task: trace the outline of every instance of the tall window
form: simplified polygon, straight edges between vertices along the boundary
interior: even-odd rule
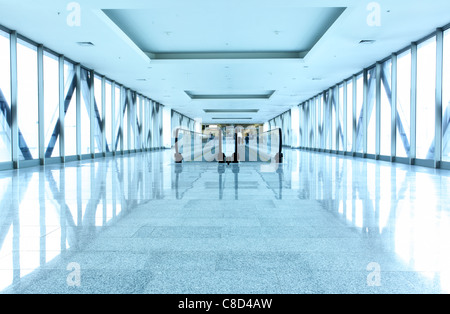
[[[329,103],[331,107],[331,133],[331,137],[330,139],[331,143],[330,147],[332,150],[336,150],[336,117],[337,113],[338,99],[335,98],[336,93],[335,92],[335,88],[333,88],[329,95],[330,99]]]
[[[446,30],[444,38],[444,53],[443,86],[443,110],[442,114],[443,120],[442,130],[443,138],[443,144],[442,149],[443,161],[450,162],[450,105],[450,30]]]
[[[397,86],[398,88],[397,97],[398,95],[397,104],[398,117],[397,122],[397,157],[409,157],[410,147],[410,136],[411,90],[411,51],[409,50],[398,56],[398,65]]]
[[[81,154],[91,154],[90,143],[90,137],[91,133],[90,124],[90,91],[89,86],[90,74],[86,69],[81,69],[81,113]]]
[[[319,127],[320,145],[319,149],[324,149],[325,147],[324,120],[324,111],[325,113],[324,106],[324,96],[322,93],[319,97]]]
[[[418,46],[418,55],[417,108],[417,158],[422,159],[434,159],[435,120],[436,92],[435,94],[436,84],[436,36]]]
[[[347,135],[347,149],[346,147],[347,152],[352,152],[353,144],[353,83],[350,79],[347,83],[347,131],[346,129]]]
[[[95,153],[101,153],[103,149],[102,148],[103,139],[102,136],[103,111],[102,100],[102,80],[99,76],[95,75],[94,80],[94,92],[95,96],[94,109],[94,135]]]
[[[319,110],[318,105],[318,99],[319,98],[315,97],[311,100],[312,105],[313,115],[313,122],[312,120],[314,136],[313,137],[313,142],[311,147],[313,148],[317,148],[319,147],[318,142],[318,124],[319,126],[318,118],[318,114]]]
[[[112,116],[112,85],[110,81],[106,81],[105,88],[105,125],[106,143],[105,148],[106,146],[106,152],[110,152],[111,151],[112,139],[112,125],[113,121]]]
[[[116,151],[116,152],[121,150],[121,139],[120,135],[123,131],[123,125],[122,127],[120,123],[121,121],[121,117],[123,114],[123,112],[121,108],[121,87],[117,85],[116,84],[115,93],[115,114],[116,116],[114,120],[115,122],[115,134],[114,143],[115,147],[114,151]]]
[[[45,158],[56,157],[60,155],[59,143],[60,137],[60,132],[57,127],[59,119],[59,66],[58,57],[52,54],[45,52],[44,55],[44,121],[45,143],[44,141],[45,149]]]
[[[381,119],[380,142],[380,151],[381,155],[387,156],[391,156],[391,114],[392,110],[390,96],[391,98],[392,74],[392,61],[388,59],[382,66],[382,75],[381,98]]]
[[[11,130],[10,111],[11,107],[10,100],[11,102],[10,89],[10,39],[9,34],[5,33],[0,30],[0,162],[6,162],[11,160]]]
[[[125,102],[126,106],[123,109],[123,124],[122,129],[123,127],[123,132],[124,150],[126,151],[130,150],[128,139],[128,127],[129,129],[128,113],[130,104],[127,100],[126,91],[124,96],[123,96],[126,101]]]
[[[76,104],[77,100],[76,89],[76,84],[75,65],[65,60],[64,67],[64,74],[65,78],[64,81],[65,83],[64,94],[69,104],[65,104],[65,119],[64,123],[65,125],[65,152],[66,156],[75,156],[77,153],[76,149],[77,141],[77,133],[76,128],[77,124],[76,117]],[[85,110],[84,107],[80,109]]]
[[[364,130],[364,114],[363,110],[364,94],[364,81],[363,74],[361,74],[357,77],[356,92],[357,90],[356,115],[356,124],[357,122],[356,131],[356,152],[361,153],[363,152],[363,148],[364,140],[363,142]]]
[[[375,69],[368,70],[368,89],[367,93],[368,95],[367,100],[368,128],[367,132],[368,154],[376,154],[376,73]]]
[[[38,82],[37,59],[37,47],[30,44],[22,40],[18,40],[17,50],[18,82],[18,114],[19,138],[19,160],[30,160],[39,158],[38,129],[39,124],[38,119]]]
[[[136,112],[137,116],[136,131],[136,149],[141,149],[142,147],[141,137],[142,133],[141,135],[142,128],[140,131],[139,129],[143,124],[143,120],[141,115],[141,111],[142,103],[143,100],[141,96],[137,96]]]
[[[342,151],[346,150],[343,148],[344,143],[345,132],[344,125],[344,106],[347,104],[344,104],[344,86],[340,84],[339,88],[338,117],[338,145],[339,143],[337,150]]]

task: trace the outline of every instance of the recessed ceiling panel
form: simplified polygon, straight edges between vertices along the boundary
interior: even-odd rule
[[[345,9],[340,7],[279,7],[275,6],[257,10],[251,6],[238,7],[232,10],[221,10],[212,6],[206,8],[196,7],[178,9],[174,7],[170,12],[162,9],[147,10],[125,9],[118,9],[104,10],[105,14],[125,32],[143,51],[153,54],[156,59],[164,59],[164,55],[174,59],[178,53],[183,54],[202,53],[211,59],[211,53],[244,53],[291,52],[300,57],[312,48],[341,15]]]
[[[268,91],[261,93],[236,94],[209,94],[199,93],[192,91],[184,91],[192,100],[250,100],[254,99],[261,100],[268,100],[274,95],[275,91],[271,90],[273,91]]]
[[[259,111],[259,109],[204,109],[204,112],[207,113],[246,113],[258,113]]]

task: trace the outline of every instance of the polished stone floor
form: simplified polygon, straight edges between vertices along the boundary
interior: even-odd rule
[[[220,166],[215,163],[197,163],[173,164],[172,151],[156,152],[11,171],[0,172],[0,293],[275,293],[450,293],[450,172],[383,162],[292,150],[286,150],[283,165],[278,168],[258,163],[242,163],[236,166]]]

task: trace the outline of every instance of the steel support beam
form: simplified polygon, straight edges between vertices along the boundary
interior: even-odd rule
[[[343,125],[344,130],[343,149],[344,152],[347,151],[348,143],[348,85],[346,81],[344,81],[343,88],[343,119],[344,127]]]
[[[82,156],[81,135],[82,137],[81,130],[81,122],[82,124],[81,117],[81,67],[80,63],[75,65],[76,79],[76,148],[77,156],[78,160],[81,160]]]
[[[117,142],[116,133],[116,129],[117,131],[116,124],[116,114],[115,110],[116,106],[116,83],[113,81],[111,84],[111,138],[110,149],[114,156],[115,155],[117,150],[116,147],[116,140]]]
[[[375,151],[377,161],[380,157],[381,153],[381,84],[382,68],[382,64],[378,62],[376,65],[376,90],[375,94],[376,108],[376,144]]]
[[[143,152],[145,148],[144,145],[145,134],[144,129],[145,124],[144,107],[144,103],[146,100],[142,97],[141,96],[140,107],[140,117],[141,121],[138,122],[140,122],[139,133],[140,143],[139,148],[141,152]]]
[[[131,97],[131,93],[129,89],[127,89],[126,93],[127,101],[128,105],[126,109],[127,111],[127,121],[124,122],[127,124],[127,145],[126,149],[128,152],[128,154],[131,150],[131,127],[132,109],[132,105],[133,103]]]
[[[17,44],[18,36],[16,31],[12,31],[10,35],[10,71],[11,87],[10,85],[11,93],[11,154],[12,152],[11,160],[12,160],[14,169],[18,169],[19,165],[19,140],[18,117],[18,90],[17,57]]]
[[[38,156],[41,165],[45,165],[45,124],[44,117],[45,119],[44,111],[45,113],[44,105],[45,107],[44,86],[44,67],[43,63],[44,53],[44,48],[42,44],[37,47],[37,60],[38,82]]]
[[[340,104],[339,89],[339,85],[336,85],[334,89],[333,100],[334,100],[335,116],[335,138],[333,139],[335,142],[335,149],[337,153],[339,150],[340,129],[340,118],[339,120],[340,114]]]
[[[89,108],[90,128],[90,152],[91,158],[95,158],[95,110],[94,106],[95,102],[95,72],[93,70],[89,71],[90,74],[88,79],[89,79],[88,85],[89,89]]]
[[[103,155],[103,157],[106,157],[107,150],[106,131],[106,77],[102,75],[101,82],[101,104],[102,108],[101,127],[101,135],[102,139],[101,152]]]
[[[369,117],[368,112],[368,106],[369,84],[368,79],[369,71],[366,69],[364,69],[363,78],[363,95],[362,118],[362,134],[361,133],[361,129],[358,135],[360,136],[362,135],[363,143],[363,156],[366,157],[368,150],[368,121]]]
[[[417,130],[416,132],[417,124],[417,65],[418,47],[417,43],[412,43],[411,46],[411,102],[410,119],[411,123],[410,134],[410,148],[409,161],[411,165],[414,165],[417,154],[416,155],[417,147]]]
[[[66,145],[65,136],[65,116],[71,101],[70,101],[66,105],[66,96],[64,95],[65,91],[65,78],[64,65],[65,59],[63,55],[60,55],[58,59],[58,69],[59,85],[58,83],[59,89],[59,117],[60,133],[59,140],[60,158],[62,163],[65,163],[65,149]],[[71,92],[70,99],[72,99],[75,86],[73,80],[77,80],[75,75],[72,81],[71,87],[74,87],[69,89],[68,94]],[[75,143],[71,143],[72,145]]]
[[[398,87],[397,81],[398,61],[398,57],[395,53],[391,57],[392,66],[391,75],[391,92],[387,94],[391,104],[391,162],[394,162],[396,157],[397,151],[397,109]],[[387,78],[384,84],[386,90],[389,85],[388,85]],[[383,72],[383,77],[387,75],[384,70]]]
[[[126,109],[126,92],[125,88],[121,85],[120,92],[120,116],[119,114],[120,120],[119,136],[120,138],[120,152],[123,156],[124,152],[124,113]]]
[[[352,78],[352,82],[353,90],[352,89],[353,97],[353,101],[352,105],[353,109],[353,122],[352,120],[353,128],[353,132],[352,143],[353,141],[352,148],[352,154],[354,157],[357,152],[357,101],[357,77],[355,74]]]
[[[435,122],[435,130],[434,153],[434,164],[435,168],[439,168],[442,160],[443,152],[443,134],[442,130],[443,124],[443,79],[444,57],[444,31],[441,29],[437,29],[436,36],[436,89]]]

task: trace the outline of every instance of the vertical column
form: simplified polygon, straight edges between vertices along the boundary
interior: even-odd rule
[[[317,148],[319,152],[320,150],[322,145],[322,141],[323,127],[322,129],[321,120],[323,123],[323,108],[322,103],[323,97],[322,99],[322,94],[319,94],[316,98],[317,103],[318,107],[318,129]]]
[[[18,88],[17,65],[17,31],[12,31],[10,37],[10,67],[11,89],[11,144],[12,160],[14,169],[18,169],[19,165],[19,148],[18,125]]]
[[[112,118],[111,125],[111,146],[110,150],[114,157],[116,153],[116,139],[117,141],[116,134],[116,129],[117,131],[116,124],[116,114],[115,110],[116,106],[116,83],[113,81],[111,84],[111,120]]]
[[[61,198],[59,202],[60,216],[61,238],[60,246],[61,250],[61,255],[62,253],[63,257],[67,250],[67,246],[66,246],[68,234],[67,221],[67,210],[65,201],[66,199],[66,184],[65,169],[63,168],[61,169],[60,170],[60,187],[59,185],[60,193],[60,198]]]
[[[410,124],[411,128],[410,133],[411,141],[409,161],[411,165],[415,164],[417,143],[416,133],[417,105],[417,57],[418,47],[416,42],[411,45],[411,115],[410,119],[412,124]]]
[[[397,80],[398,62],[398,58],[396,54],[393,54],[391,58],[392,63],[391,80],[391,162],[395,162],[397,147],[397,111],[398,85]]]
[[[319,103],[320,105],[319,99],[316,95],[313,99],[316,108],[315,111],[315,134],[316,132],[315,139],[315,143],[314,148],[315,152],[319,147],[320,146],[319,143],[320,143],[319,138],[320,140],[319,131],[319,124],[320,108]]]
[[[340,114],[340,105],[341,107],[340,100],[340,89],[339,85],[340,84],[336,85],[334,95],[335,109],[336,115],[335,113],[336,121],[336,135],[334,140],[336,141],[336,146],[335,144],[336,150],[336,154],[338,154],[339,150],[339,138],[340,134],[339,134]]]
[[[376,157],[377,161],[380,157],[381,151],[381,82],[382,68],[382,64],[378,62],[376,65],[376,150],[375,148],[376,153]]]
[[[357,141],[357,90],[357,77],[355,74],[352,79],[353,91],[353,101],[352,105],[353,109],[353,123],[352,121],[353,127],[353,131],[352,142],[353,140],[352,147],[352,154],[353,158],[356,155],[357,149],[356,145]]]
[[[101,94],[102,118],[101,116],[102,121],[101,126],[102,146],[102,153],[104,158],[106,155],[106,80],[105,76],[102,76],[101,83]]]
[[[131,127],[132,113],[132,109],[133,103],[131,95],[131,91],[128,89],[126,92],[126,96],[128,100],[127,113],[127,121],[125,121],[123,122],[127,124],[128,133],[127,131],[127,145],[126,149],[129,154],[131,150]]]
[[[328,136],[330,140],[329,143],[328,151],[331,152],[333,148],[333,144],[332,144],[334,140],[333,138],[332,123],[332,115],[333,107],[332,109],[333,104],[334,88],[330,88],[328,94],[328,107],[329,127],[327,127],[328,132]]]
[[[38,127],[38,147],[40,165],[45,165],[45,136],[44,105],[45,101],[44,92],[44,65],[43,67],[44,48],[42,44],[37,47],[37,59],[38,81],[38,122],[39,120]]]
[[[89,95],[90,107],[89,105],[90,110],[89,114],[90,122],[90,150],[91,158],[95,158],[95,124],[96,120],[95,109],[95,86],[94,88],[95,82],[95,72],[91,69],[89,80],[90,84]]]
[[[120,132],[119,136],[120,140],[120,154],[123,155],[124,153],[124,129],[123,131],[124,125],[124,119],[125,101],[126,99],[125,90],[123,86],[121,86],[120,89],[120,105],[119,122]]]
[[[77,160],[81,160],[82,156],[81,139],[81,89],[81,67],[80,63],[75,65],[76,77],[76,142]]]
[[[60,135],[59,142],[60,154],[60,158],[62,163],[66,162],[65,161],[65,94],[64,96],[65,88],[65,84],[64,61],[64,56],[60,55],[58,59],[58,64],[59,62],[58,69],[59,73],[58,75],[59,83],[58,85],[59,89],[58,93],[59,97],[59,113]]]
[[[140,152],[143,152],[144,150],[144,140],[145,136],[144,127],[145,123],[144,108],[144,102],[146,101],[144,97],[141,97],[140,106],[140,115],[141,119],[140,124],[141,122],[140,129],[140,141],[139,146]]]
[[[147,147],[146,146],[146,139],[147,117],[146,112],[147,114],[147,108],[146,110],[148,99],[145,97],[143,97],[142,103],[141,120],[142,118],[141,125],[141,130],[142,136],[141,140],[142,146],[142,151],[145,152]]]
[[[348,127],[348,121],[347,117],[348,113],[348,105],[347,107],[348,101],[348,88],[347,81],[344,81],[343,90],[343,125],[343,133],[344,137],[343,144],[343,150],[344,154],[347,150],[348,144],[348,131],[347,133]]]
[[[363,75],[363,157],[366,158],[368,150],[368,94],[369,90],[368,77],[368,70],[364,68]]]
[[[437,43],[436,48],[437,52],[436,61],[436,94],[435,121],[435,151],[434,164],[435,168],[439,168],[442,160],[443,136],[442,128],[443,124],[443,115],[442,117],[443,109],[443,75],[444,53],[444,33],[442,29],[437,29],[436,37]]]
[[[40,208],[39,214],[40,236],[40,267],[44,267],[47,262],[46,253],[47,253],[46,238],[47,233],[46,212],[45,204],[46,202],[46,185],[45,172],[40,170],[38,174],[39,176],[39,187],[38,185],[39,193],[39,210]]]

